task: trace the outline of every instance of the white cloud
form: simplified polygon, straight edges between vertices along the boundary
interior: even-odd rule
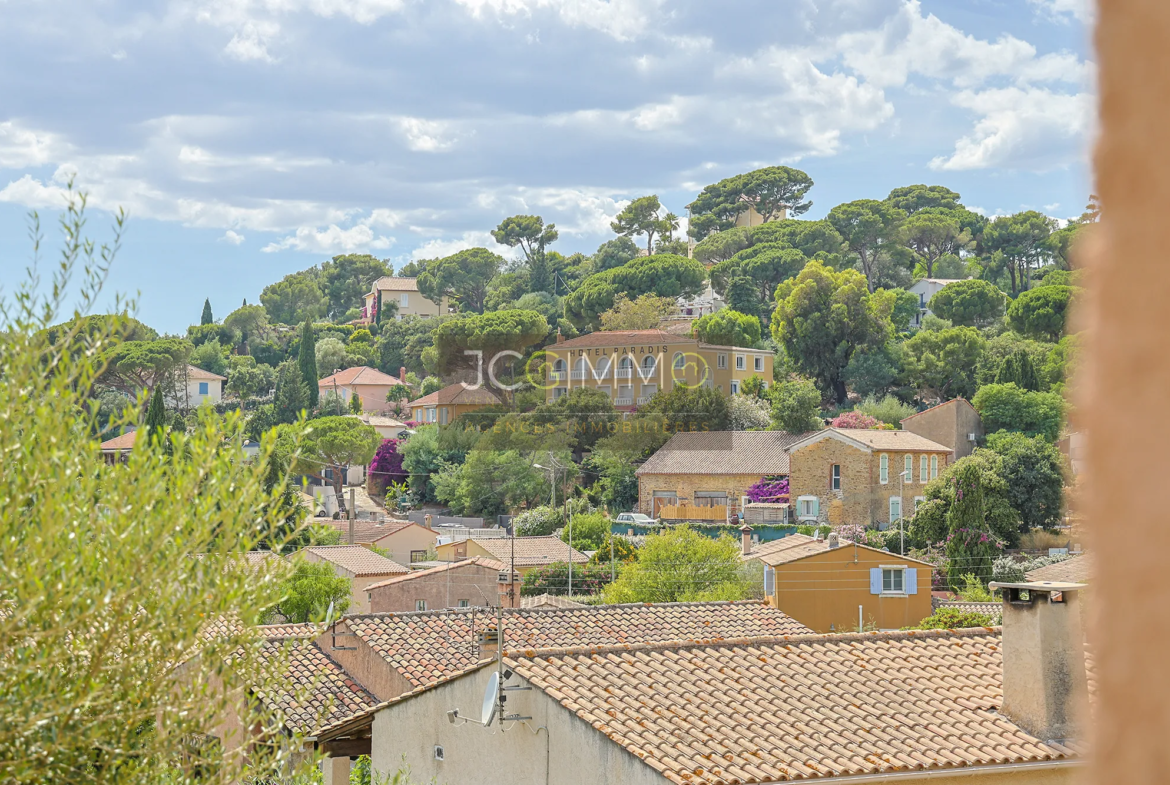
[[[953,104],[982,116],[971,133],[958,140],[953,155],[937,157],[930,162],[931,169],[954,171],[996,167],[1042,171],[1064,165],[1075,156],[1083,155],[1084,140],[1090,133],[1093,115],[1092,99],[1086,94],[1066,95],[1039,88],[1005,88],[979,92],[963,91],[952,99]]]
[[[454,254],[459,251],[475,247],[484,247],[506,256],[511,249],[498,245],[488,231],[470,231],[457,238],[438,238],[425,242],[411,252],[411,260],[441,258]]]
[[[333,224],[321,231],[310,227],[301,227],[296,230],[295,234],[269,244],[260,250],[267,253],[291,249],[299,251],[327,254],[342,254],[365,250],[390,248],[394,239],[383,236],[376,236],[368,226],[357,225],[345,230]]]
[[[244,242],[246,238],[242,235],[232,230],[227,230],[224,235],[219,240],[237,246]]]
[[[55,185],[43,183],[27,174],[17,180],[11,182],[0,191],[0,202],[15,203],[29,208],[38,209],[50,208],[57,209],[63,208],[67,203],[68,195],[65,188]]]
[[[263,37],[253,27],[249,29],[236,33],[225,47],[224,51],[228,56],[241,62],[260,61],[272,63],[276,60],[269,54],[267,37]]]
[[[406,141],[409,149],[422,152],[440,152],[451,148],[457,139],[451,134],[451,124],[440,120],[431,120],[414,117],[402,117],[396,119],[395,123]]]
[[[1029,0],[1030,4],[1038,7],[1042,11],[1054,17],[1067,20],[1069,16],[1081,22],[1090,22],[1093,16],[1093,0]]]
[[[48,164],[54,162],[59,156],[69,153],[69,145],[55,133],[27,128],[14,121],[0,122],[0,169],[6,168],[17,169]]]
[[[562,22],[571,27],[582,27],[598,31],[620,41],[627,41],[639,37],[650,28],[654,20],[661,18],[662,0],[456,0],[470,10],[473,16],[482,17],[491,12],[498,17],[523,15],[529,17],[535,12],[542,9],[550,9],[558,15]]]

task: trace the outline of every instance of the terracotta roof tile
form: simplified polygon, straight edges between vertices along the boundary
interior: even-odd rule
[[[684,474],[717,475],[747,474],[763,476],[772,475],[788,475],[790,458],[787,448],[804,438],[808,434],[794,434],[782,431],[765,431],[745,432],[718,431],[714,432],[678,432],[635,472],[639,476],[650,474]]]
[[[188,364],[187,371],[187,378],[191,380],[212,380],[225,381],[226,377],[205,370]]]
[[[834,433],[864,445],[872,450],[889,451],[939,452],[952,453],[951,449],[912,432],[903,430],[829,428],[807,435],[791,448],[798,449],[808,443],[812,443],[816,437],[827,437]]]
[[[602,331],[591,333],[548,346],[545,350],[570,349],[598,347],[624,347],[649,344],[695,342],[690,336],[680,336],[658,329],[648,329],[646,330]]]
[[[476,388],[469,383],[459,382],[410,402],[407,407],[439,405],[494,405],[500,403],[499,399],[484,387]]]
[[[815,538],[811,536],[796,533],[755,546],[744,558],[747,560],[758,559],[763,563],[773,567],[786,564],[830,550],[827,540]],[[841,539],[837,549],[857,547],[880,553],[887,553],[862,544]],[[888,553],[889,558],[901,562],[911,562],[928,566],[927,563],[904,556],[896,556]]]
[[[381,522],[366,520],[354,520],[354,544],[366,544],[373,543],[382,538],[415,524],[409,521],[392,520]],[[343,543],[348,543],[349,521],[344,519],[335,520],[328,518],[312,518],[310,524],[330,527],[340,532]]]
[[[901,423],[905,423],[906,421],[927,413],[935,411],[951,405],[964,404],[974,411],[974,407],[965,399],[960,397],[927,408],[900,420]]]
[[[1093,569],[1093,563],[1088,554],[1075,556],[1066,560],[1033,570],[1027,573],[1026,580],[1030,582],[1040,581],[1089,583],[1092,577]]]
[[[565,596],[553,595],[545,593],[534,597],[521,597],[521,608],[580,608],[587,607],[585,604],[576,602]]]
[[[478,566],[499,572],[507,569],[503,563],[495,560],[482,557],[474,557],[466,560],[444,564],[439,566],[421,570],[413,570],[407,574],[390,578],[366,587],[367,591],[382,587],[404,583],[426,577],[432,577],[450,571],[455,571],[472,566]]]
[[[278,711],[284,715],[285,725],[295,732],[308,735],[319,727],[341,721],[377,704],[376,699],[359,684],[314,642],[285,637],[275,637],[262,642],[261,655],[267,659],[277,659],[283,665],[281,679],[267,691],[258,691],[258,696],[270,710]]]
[[[322,560],[343,568],[356,576],[383,575],[410,572],[408,568],[360,545],[339,545],[335,546],[312,546],[304,548],[301,552],[311,554]]]
[[[1084,751],[1080,743],[1037,740],[997,713],[1002,701],[1001,639],[998,629],[970,630],[810,636],[732,641],[720,644],[662,644],[605,649],[545,650],[507,658],[509,667],[674,783],[756,783],[1076,758]]]
[[[505,648],[538,648],[617,645],[678,640],[712,641],[756,635],[803,635],[812,631],[780,611],[759,602],[742,602],[639,604],[557,609],[504,609]],[[473,609],[415,613],[353,615],[344,617],[343,623],[417,688],[434,683],[472,665],[480,659],[476,635],[495,626],[495,612]]]
[[[351,385],[401,385],[405,383],[399,379],[367,366],[358,366],[345,369],[319,380],[318,387],[322,389],[330,388],[335,384],[340,386]]]
[[[513,564],[517,567],[530,567],[568,561],[570,557],[574,563],[583,563],[588,561],[588,556],[570,547],[556,536],[523,536],[513,538],[473,538],[474,542],[504,564]]]
[[[407,277],[384,276],[376,280],[373,286],[373,291],[401,291],[414,292],[418,291],[417,282],[417,278]]]
[[[1000,620],[1002,616],[1002,602],[980,602],[950,601],[932,597],[932,610],[936,611],[943,608],[952,608],[963,612],[980,613],[989,616],[994,620]]]
[[[128,450],[133,448],[136,439],[137,431],[133,431],[125,433],[101,443],[100,450]]]

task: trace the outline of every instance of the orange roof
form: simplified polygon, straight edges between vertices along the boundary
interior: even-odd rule
[[[187,375],[188,379],[195,380],[216,380],[223,381],[227,378],[191,365],[188,365]]]
[[[676,335],[660,329],[648,329],[646,330],[601,331],[588,334],[548,346],[546,350],[585,348],[596,347],[618,347],[645,344],[668,343],[696,343],[695,339],[689,336]]]
[[[356,576],[383,575],[408,572],[408,568],[360,545],[310,546],[302,550],[352,573]]]
[[[418,291],[417,278],[403,277],[384,276],[375,281],[373,287],[373,291],[399,291],[414,292]]]
[[[396,576],[367,586],[366,591],[410,581],[425,577],[432,577],[440,574],[473,566],[483,567],[493,571],[499,572],[507,569],[503,563],[483,557],[476,556],[462,561],[454,562],[423,570],[416,570],[404,575]]]
[[[318,388],[324,388],[331,387],[335,384],[339,386],[356,385],[394,385],[405,384],[402,380],[367,366],[359,366],[342,370],[318,381]]]
[[[464,382],[460,382],[448,386],[421,398],[415,400],[406,405],[410,407],[419,406],[448,405],[492,405],[500,403],[499,399],[485,388],[474,386]]]
[[[103,451],[117,451],[128,450],[134,447],[137,431],[133,431],[125,433],[101,443],[100,448]]]
[[[410,521],[390,520],[382,522],[370,520],[354,520],[354,540],[355,544],[373,543],[386,536],[397,532],[404,528],[414,525]],[[341,535],[342,543],[348,543],[349,526],[350,521],[346,519],[314,518],[309,520],[310,525],[328,526],[338,531]]]

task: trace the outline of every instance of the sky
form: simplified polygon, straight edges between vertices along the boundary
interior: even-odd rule
[[[218,318],[259,295],[265,285],[340,253],[372,253],[396,266],[482,244],[508,256],[489,234],[509,214],[539,214],[561,232],[555,251],[590,253],[613,236],[608,223],[629,199],[652,193],[679,215],[704,186],[737,173],[777,164],[799,167],[813,178],[811,219],[855,198],[883,198],[896,186],[939,183],[959,192],[967,206],[991,216],[1035,208],[1060,219],[1081,214],[1091,188],[1088,155],[1094,132],[1095,67],[1089,42],[1090,0],[156,0],[0,0],[0,299],[21,283],[32,258],[28,214],[38,212],[46,238],[42,266],[59,244],[54,225],[69,182],[88,194],[90,236],[107,241],[114,211],[125,209],[130,222],[103,297],[136,296],[138,316],[160,331],[182,333],[209,297]]]

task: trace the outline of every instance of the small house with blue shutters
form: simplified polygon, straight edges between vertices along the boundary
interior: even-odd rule
[[[766,602],[819,633],[898,629],[916,625],[931,614],[931,564],[838,538],[831,532],[826,539],[798,534],[755,546],[743,556],[745,561],[758,560],[763,564]]]

